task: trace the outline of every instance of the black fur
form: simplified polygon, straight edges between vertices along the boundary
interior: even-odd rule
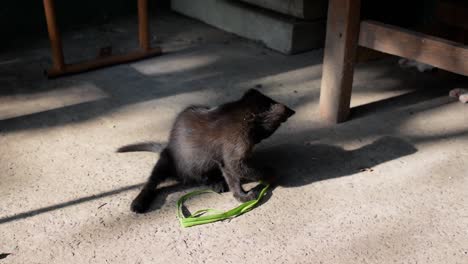
[[[184,183],[194,182],[212,185],[216,191],[224,191],[227,186],[237,200],[243,202],[254,199],[257,195],[256,191],[245,192],[241,185],[241,180],[251,180],[256,181],[263,178],[261,173],[250,163],[250,157],[254,147],[257,143],[273,134],[279,126],[296,112],[286,106],[275,101],[254,89],[249,89],[241,99],[212,108],[204,106],[191,106],[182,111],[176,119],[172,129],[167,147],[161,152],[160,157],[143,189],[133,202],[131,208],[133,212],[142,213],[148,210],[157,193],[157,185],[168,178],[174,178]],[[154,147],[145,143],[121,147],[118,152],[135,151],[155,151]]]

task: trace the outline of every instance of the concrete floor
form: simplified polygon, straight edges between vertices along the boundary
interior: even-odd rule
[[[164,56],[55,80],[45,80],[41,72],[50,63],[47,39],[28,40],[23,47],[6,49],[0,56],[0,263],[468,263],[468,107],[447,97],[448,91],[464,81],[400,69],[394,59],[365,63],[357,68],[352,103],[355,108],[353,121],[326,128],[317,116],[321,71],[322,51],[287,57],[231,35],[177,15],[164,15],[152,22],[158,36],[152,41],[168,51]],[[176,217],[175,201],[188,190],[167,184],[149,214],[137,215],[130,212],[129,205],[158,158],[158,154],[146,153],[115,154],[115,149],[122,145],[144,140],[165,141],[173,119],[182,108],[192,103],[214,105],[237,98],[246,90],[260,84],[263,92],[295,109],[298,113],[258,148],[258,160],[276,167],[282,178],[281,183],[261,206],[236,219],[185,229],[181,228]],[[83,28],[64,35],[67,58],[75,60],[85,56],[92,57],[97,46],[105,46],[110,39],[118,40],[122,50],[134,47],[132,20],[123,20],[95,29]],[[186,204],[190,210],[209,207],[227,209],[236,204],[231,194],[200,196]]]

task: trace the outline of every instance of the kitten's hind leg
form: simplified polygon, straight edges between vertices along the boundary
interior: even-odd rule
[[[217,168],[210,171],[206,174],[206,181],[202,184],[205,184],[211,188],[214,191],[218,193],[223,193],[229,191],[229,188],[224,177],[220,168],[221,168],[221,164],[219,162]]]
[[[146,212],[149,208],[152,202],[156,196],[157,192],[156,188],[160,183],[169,177],[173,176],[175,172],[173,161],[167,149],[165,149],[161,152],[160,157],[153,170],[148,180],[139,194],[133,201],[131,205],[131,211],[138,213],[142,213]]]

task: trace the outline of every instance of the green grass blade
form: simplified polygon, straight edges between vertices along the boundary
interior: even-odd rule
[[[188,193],[184,195],[178,200],[177,205],[177,213],[181,226],[185,228],[188,227],[205,224],[228,219],[236,217],[249,211],[255,207],[259,203],[261,199],[265,194],[269,187],[268,183],[261,191],[257,199],[245,202],[234,208],[225,212],[219,210],[211,209],[202,209],[197,211],[189,216],[185,216],[182,211],[182,207],[184,202],[189,199],[193,197],[201,194],[215,192],[211,190],[203,190],[195,191]]]

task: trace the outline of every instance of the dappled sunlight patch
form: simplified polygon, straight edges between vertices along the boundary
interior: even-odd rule
[[[205,55],[185,54],[180,55],[170,56],[163,56],[156,59],[143,62],[131,65],[134,69],[143,74],[148,75],[152,75],[169,74],[182,72],[187,71],[194,70],[205,67],[217,61],[219,57],[212,55]]]
[[[290,119],[295,123],[304,124],[305,129],[306,128],[310,128],[311,122],[318,125],[322,122],[319,118],[319,110],[318,97],[317,99],[294,107],[295,112],[297,113]],[[318,126],[314,126],[315,128]],[[306,122],[305,124],[303,123]]]
[[[12,118],[29,115],[56,109],[88,102],[91,102],[104,99],[110,96],[96,85],[89,83],[83,83],[81,84],[77,84],[67,88],[55,89],[42,92],[27,94],[8,95],[0,97],[0,120],[10,119]]]
[[[315,89],[319,90],[321,81],[321,65],[313,65],[305,67],[291,70],[287,70],[279,73],[275,73],[267,76],[246,81],[239,83],[243,86],[250,87],[254,87],[261,84],[260,90],[267,92],[274,90],[283,94],[292,92],[296,89],[306,86],[310,89]]]
[[[416,109],[410,111],[410,117],[400,124],[399,132],[406,134],[408,137],[413,138],[420,143],[437,141],[446,139],[449,140],[459,137],[468,136],[468,120],[467,115],[454,114],[466,110],[463,105],[459,104],[456,102],[449,103],[444,101],[446,103],[435,106],[429,107],[421,111]]]
[[[357,89],[355,90],[357,91],[353,91],[351,103],[351,107],[354,107],[363,105],[383,100],[390,99],[397,96],[403,95],[412,91],[412,90],[399,89],[391,90],[380,90],[377,88],[373,91],[370,90],[364,91]]]

